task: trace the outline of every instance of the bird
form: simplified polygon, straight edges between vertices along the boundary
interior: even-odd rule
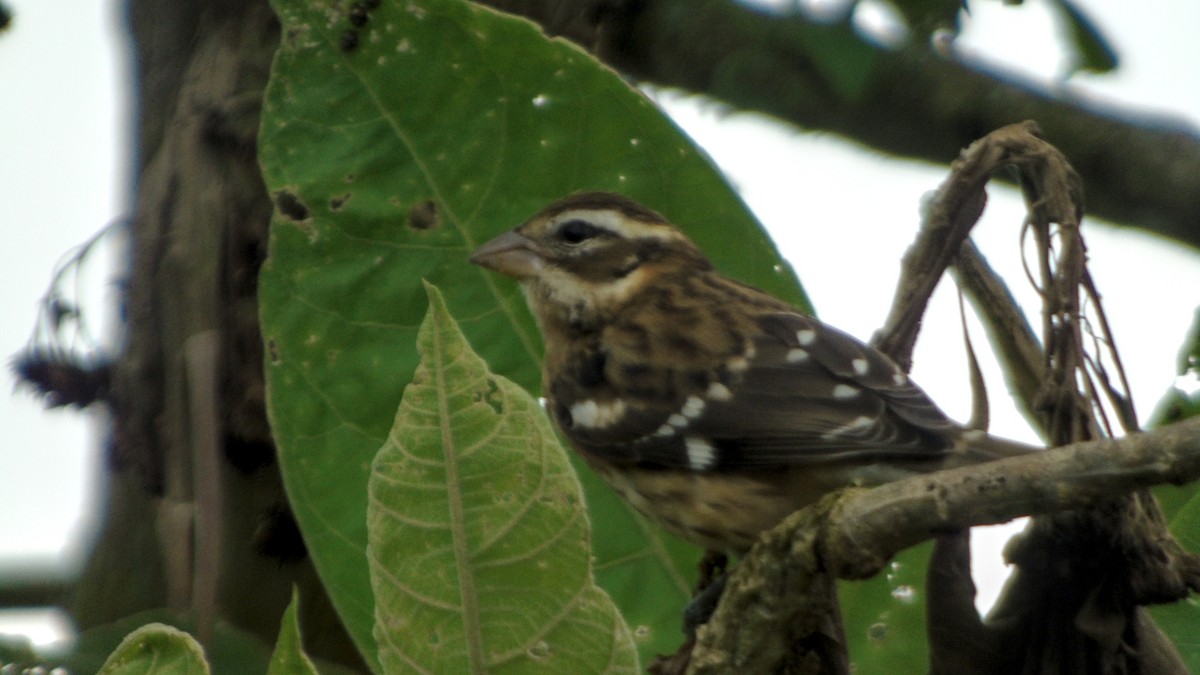
[[[686,233],[657,212],[619,193],[578,192],[549,204],[520,225],[477,247],[469,261],[518,281],[544,338],[542,393],[549,416],[582,459],[632,507],[674,535],[712,551],[743,555],[767,531],[793,512],[844,486],[871,486],[922,473],[1036,451],[1033,447],[967,428],[951,420],[891,358],[851,336],[758,289],[721,274]]]

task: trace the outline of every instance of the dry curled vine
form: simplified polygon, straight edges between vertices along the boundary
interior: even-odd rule
[[[927,212],[919,238],[907,254],[892,310],[874,343],[907,366],[925,306],[936,282],[951,265],[991,331],[1016,392],[1056,448],[1043,454],[914,478],[869,490],[845,491],[797,513],[767,535],[733,572],[716,614],[698,633],[688,673],[762,672],[835,673],[848,670],[831,577],[859,578],[877,573],[896,552],[954,529],[1008,520],[1019,515],[1043,514],[1009,550],[1018,571],[992,615],[984,622],[974,611],[967,550],[961,535],[942,538],[930,567],[932,586],[945,581],[949,588],[930,588],[929,617],[956,620],[930,631],[932,672],[1060,672],[1063,663],[1084,672],[1184,672],[1176,654],[1140,608],[1144,603],[1177,600],[1200,588],[1200,558],[1183,550],[1169,535],[1155,501],[1141,489],[1160,483],[1180,483],[1200,479],[1200,422],[1186,422],[1154,432],[1113,440],[1106,404],[1127,431],[1137,430],[1120,366],[1097,295],[1086,269],[1086,251],[1078,228],[1083,211],[1080,181],[1061,154],[1028,123],[998,129],[963,152]],[[1044,301],[1041,343],[967,237],[986,204],[985,184],[1003,167],[1015,168],[1028,204],[1027,227],[1036,244],[1035,276]],[[1086,302],[1098,315],[1095,328],[1086,322],[1082,308]],[[1110,362],[1120,384],[1112,385],[1104,361]]]

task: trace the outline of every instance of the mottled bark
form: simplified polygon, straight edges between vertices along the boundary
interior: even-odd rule
[[[226,622],[272,645],[294,584],[302,590],[302,622],[310,652],[352,664],[362,663],[328,603],[290,519],[266,415],[256,291],[258,271],[265,256],[271,206],[257,166],[256,139],[261,101],[280,27],[266,1],[234,2],[132,0],[128,10],[135,57],[138,116],[135,207],[129,231],[130,246],[124,300],[125,338],[113,385],[114,433],[107,467],[109,492],[101,532],[77,589],[74,612],[82,628],[110,622],[140,610],[164,607],[194,619],[198,638],[210,643],[216,624]]]

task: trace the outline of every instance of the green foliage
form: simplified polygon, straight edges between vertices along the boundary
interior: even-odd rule
[[[264,103],[259,154],[269,189],[279,208],[272,228],[270,254],[261,276],[260,299],[267,354],[268,404],[290,500],[316,566],[351,634],[365,654],[375,655],[373,599],[366,560],[367,484],[371,459],[387,437],[402,391],[416,367],[416,329],[426,306],[421,279],[438,284],[466,334],[493,368],[529,390],[537,390],[540,350],[537,330],[516,287],[465,262],[475,245],[513,226],[553,199],[581,189],[616,189],[655,208],[682,225],[730,273],[802,305],[798,282],[772,244],[711,164],[645,97],[573,45],[545,37],[534,25],[462,2],[382,3],[361,29],[352,27],[343,4],[278,0],[283,38]],[[620,605],[645,655],[673,650],[678,642],[679,611],[688,597],[698,551],[643,525],[590,471],[581,472],[595,533],[597,578]]]
[[[1184,486],[1161,486],[1154,491],[1168,519],[1171,532],[1188,551],[1200,551],[1200,485],[1192,484]],[[1152,616],[1174,643],[1191,671],[1200,673],[1200,640],[1195,627],[1200,626],[1200,602],[1193,596],[1181,602],[1151,609]],[[1151,418],[1150,427],[1158,427],[1192,417],[1200,413],[1200,390],[1193,388],[1188,391],[1172,387],[1159,403]],[[1178,358],[1177,373],[1180,377],[1190,378],[1193,384],[1200,378],[1200,309],[1198,309]]]
[[[917,673],[927,671],[929,660],[925,626],[925,604],[927,599],[925,584],[931,545],[925,544],[902,552],[889,564],[885,573],[865,580],[839,583],[839,596],[854,675],[893,675],[897,673]]]
[[[1196,631],[1200,623],[1200,601],[1194,595],[1184,600],[1170,605],[1152,607],[1151,613],[1158,625],[1171,638],[1191,672],[1200,672],[1200,634]],[[1179,488],[1161,488],[1155,491],[1168,513],[1170,530],[1186,549],[1193,552],[1200,551],[1200,488],[1194,484]]]
[[[143,675],[149,673],[156,675],[207,675],[210,671],[201,647],[189,634],[167,625],[154,623],[145,625],[129,634],[107,660],[99,671],[99,675]]]
[[[1072,55],[1072,71],[1089,71],[1099,73],[1107,73],[1116,69],[1119,61],[1115,48],[1102,33],[1099,28],[1083,10],[1073,0],[1055,0],[1052,4],[1058,11],[1065,28],[1066,45]]]
[[[194,632],[195,626],[163,608],[134,614],[108,624],[93,627],[79,634],[71,654],[64,658],[47,664],[49,666],[61,666],[73,673],[96,673],[111,656],[116,646],[146,625],[166,625],[180,632]],[[253,636],[224,623],[217,623],[212,644],[207,647],[206,659],[216,673],[260,673],[266,670],[269,654],[269,647]]]
[[[368,514],[369,556],[377,619],[374,631],[384,672],[490,673],[637,672],[637,655],[630,632],[609,597],[595,585],[591,572],[589,531],[580,487],[568,458],[538,402],[515,383],[488,372],[485,362],[471,350],[437,290],[429,286],[430,310],[418,333],[417,345],[421,358],[412,382],[407,386],[391,432],[372,465]]]
[[[293,592],[293,597],[283,615],[275,649],[267,670],[267,675],[317,675],[318,671],[313,663],[304,652],[301,640],[301,635],[297,617],[299,598],[298,593]]]

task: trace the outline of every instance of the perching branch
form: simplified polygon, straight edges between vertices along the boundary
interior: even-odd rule
[[[1081,508],[1105,502],[1113,495],[1161,484],[1179,484],[1200,479],[1200,420],[1189,420],[1155,431],[1114,440],[1089,441],[1057,448],[1035,456],[1015,458],[911,478],[871,489],[841,492],[795,514],[773,529],[733,571],[721,603],[710,622],[699,630],[690,673],[777,672],[779,663],[790,654],[797,631],[812,625],[811,596],[824,573],[851,580],[876,575],[896,553],[945,531],[1008,521],[1017,517]],[[1200,590],[1200,558],[1175,549],[1175,561],[1180,565],[1179,592]]]

